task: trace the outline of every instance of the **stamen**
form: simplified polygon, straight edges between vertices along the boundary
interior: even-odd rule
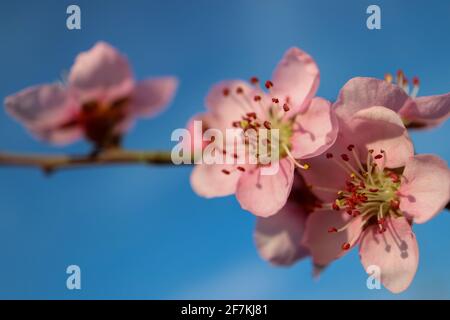
[[[328,233],[336,233],[338,231],[337,228],[333,227],[331,227],[328,229]]]
[[[231,172],[229,170],[223,169],[222,168],[222,173],[227,174],[225,175],[230,175]]]
[[[222,92],[224,96],[228,96],[230,92],[231,91],[227,88],[224,88]]]
[[[243,94],[244,91],[242,87],[237,87],[236,92],[238,94]]]
[[[300,164],[293,156],[289,150],[289,149],[284,143],[282,146],[285,151],[287,155],[293,162],[296,166],[302,169],[307,170],[310,168],[310,165],[305,163],[306,164]]]
[[[347,243],[342,244],[341,248],[343,249],[341,250],[345,250],[345,251],[350,249],[350,245],[351,247],[350,243],[346,242]]]
[[[286,112],[288,112],[290,109],[287,103],[286,102],[283,106],[283,110]]]
[[[259,83],[259,79],[256,77],[251,77],[250,81],[251,83],[251,84],[255,85]]]
[[[264,123],[264,127],[267,129],[271,129],[271,123],[269,121],[265,121]]]
[[[390,73],[386,73],[388,74],[385,74],[385,81],[389,82],[387,83],[392,83],[393,78],[391,74]]]
[[[267,89],[271,89],[273,87],[273,83],[269,80],[268,79],[265,83],[265,86]]]

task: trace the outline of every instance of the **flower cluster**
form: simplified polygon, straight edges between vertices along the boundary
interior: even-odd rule
[[[265,131],[276,132],[276,138],[265,138],[263,142],[270,145],[269,151],[276,160],[266,164],[258,150],[252,163],[233,153],[234,163],[196,163],[191,176],[191,186],[198,195],[208,198],[234,195],[242,208],[257,216],[254,238],[261,257],[275,265],[289,265],[310,255],[316,274],[357,246],[365,271],[371,266],[380,267],[382,284],[394,293],[405,290],[413,279],[418,265],[419,251],[413,228],[414,224],[425,223],[440,212],[450,200],[450,172],[445,161],[434,155],[415,153],[408,129],[435,127],[448,119],[450,111],[450,93],[418,98],[419,80],[416,76],[410,84],[403,72],[399,71],[395,78],[388,73],[384,79],[361,77],[352,78],[342,87],[334,103],[316,96],[320,80],[319,68],[311,56],[297,48],[291,48],[285,54],[274,71],[272,79],[263,81],[254,76],[248,80],[227,80],[214,85],[206,97],[206,112],[195,115],[186,126],[193,136],[187,148],[195,152],[210,150],[229,155],[230,144],[247,154],[255,142],[246,134],[251,131],[258,142]],[[101,42],[78,56],[66,82],[32,87],[4,99],[6,110],[38,138],[54,144],[65,144],[83,138],[91,142],[96,153],[120,147],[121,139],[137,117],[153,116],[172,100],[177,86],[176,77],[164,77],[135,82],[126,58],[109,45]],[[241,133],[237,140],[227,141],[211,139],[205,142],[202,131],[199,136],[193,131],[195,121],[202,121],[204,131],[212,129],[222,132],[236,130]]]

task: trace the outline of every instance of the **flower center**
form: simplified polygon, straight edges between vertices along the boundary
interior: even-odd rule
[[[337,211],[344,211],[351,216],[349,222],[341,228],[332,227],[327,231],[331,233],[344,231],[356,218],[360,218],[362,222],[361,228],[365,228],[370,225],[378,225],[380,234],[386,231],[386,217],[398,217],[402,215],[401,211],[399,210],[400,198],[398,194],[401,178],[401,173],[397,170],[385,168],[386,156],[386,152],[380,149],[378,154],[373,150],[369,150],[365,164],[360,159],[354,145],[350,145],[346,148],[350,153],[344,153],[337,157],[331,153],[326,153],[326,158],[336,163],[340,168],[346,172],[347,177],[343,184],[344,188],[338,191],[326,188],[312,186],[312,189],[335,192],[337,196],[334,202],[321,205],[326,210],[333,209]],[[342,246],[343,250],[350,249],[350,244],[345,242]]]
[[[295,122],[293,117],[286,117],[285,115],[290,109],[290,100],[287,96],[283,102],[271,94],[271,90],[274,85],[271,81],[265,81],[265,87],[268,91],[268,95],[259,85],[259,81],[256,77],[252,77],[250,81],[254,88],[251,92],[246,92],[243,87],[229,88],[224,88],[222,93],[226,97],[232,99],[241,109],[241,114],[238,114],[236,119],[229,124],[234,128],[238,128],[242,129],[243,135],[243,141],[247,150],[251,150],[256,157],[259,164],[261,164],[260,159],[263,155],[259,153],[259,149],[258,143],[262,143],[267,146],[265,157],[280,159],[288,157],[293,161],[295,165],[303,169],[310,167],[306,164],[301,164],[296,161],[290,152],[292,147],[291,138],[294,132],[294,126]],[[272,135],[272,130],[276,130],[276,134]],[[225,174],[231,173],[225,170]],[[244,171],[242,167],[239,171]]]

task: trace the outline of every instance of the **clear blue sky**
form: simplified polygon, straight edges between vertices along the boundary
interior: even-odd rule
[[[0,298],[368,298],[450,298],[450,262],[449,213],[445,212],[426,225],[414,226],[420,248],[419,270],[410,289],[401,295],[393,295],[385,290],[367,290],[365,273],[355,252],[330,266],[319,281],[312,280],[310,261],[304,261],[290,268],[273,268],[258,258],[252,238],[255,217],[241,210],[233,197],[206,201],[196,196],[189,186],[190,168],[123,167],[61,172],[49,178],[32,169],[0,169]],[[73,1],[9,1],[0,3],[0,98],[30,85],[56,80],[64,70],[69,69],[76,54],[89,48],[98,40],[108,41],[129,56],[138,79],[150,75],[175,74],[181,79],[180,89],[170,109],[157,119],[140,122],[125,140],[129,148],[168,149],[174,146],[170,139],[171,130],[184,126],[190,115],[203,110],[203,99],[211,84],[225,78],[269,77],[274,66],[288,47],[299,46],[314,56],[321,70],[320,96],[333,100],[342,85],[353,76],[382,77],[384,73],[402,68],[407,74],[420,76],[422,81],[421,94],[428,95],[448,92],[450,81],[450,41],[450,1],[410,1],[237,0]],[[84,142],[59,151],[34,140],[20,126],[0,111],[0,149],[32,152],[82,152],[88,149]],[[434,131],[413,134],[417,152],[436,153],[450,161],[449,139],[450,123]],[[70,31],[65,28],[66,8],[71,3],[79,3],[82,13],[82,31]],[[82,291],[68,291],[65,286],[65,268],[71,264],[80,265],[82,272]],[[370,32],[366,27],[366,7],[375,3],[382,7],[382,30]]]

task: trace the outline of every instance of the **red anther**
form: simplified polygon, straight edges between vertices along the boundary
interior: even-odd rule
[[[358,210],[354,210],[356,211],[353,211],[353,217],[357,217],[362,213]]]
[[[264,127],[267,129],[271,129],[271,123],[269,121],[265,121],[264,123]]]
[[[241,122],[239,121],[234,121],[232,124],[233,127],[237,128],[241,126]]]
[[[351,151],[356,147],[352,144],[350,144],[347,148],[348,151]]]
[[[222,168],[222,173],[227,174],[225,175],[229,175],[231,172],[229,170],[223,169]]]
[[[383,225],[385,222],[385,218],[381,218],[380,219],[379,218],[377,222],[379,225]]]
[[[346,210],[346,212],[348,215],[352,215],[352,209],[350,208]]]
[[[412,80],[412,82],[414,86],[418,86],[420,85],[420,81],[418,77],[416,76],[414,76]]]
[[[340,207],[335,203],[333,203],[332,206],[333,210],[339,211],[340,209]]]
[[[261,100],[261,96],[257,95],[258,96],[254,96],[254,101],[258,102],[259,101]]]
[[[328,229],[328,233],[334,233],[338,231],[337,228],[333,227],[331,227]]]
[[[224,88],[222,92],[224,96],[228,96],[230,92],[231,91],[227,88]]]
[[[347,161],[349,161],[350,160],[348,155],[346,154],[342,154],[341,156],[342,160]]]
[[[333,158],[333,154],[331,153],[327,153],[326,156],[327,159],[329,159]]]
[[[397,72],[397,76],[399,77],[404,75],[402,70],[400,68]]]
[[[400,179],[398,175],[392,172],[389,175],[389,176],[394,183],[396,183],[400,181]]]
[[[317,202],[314,203],[314,207],[316,208],[320,208],[318,209],[322,208],[323,208],[323,207],[322,203],[321,203],[317,201]]]
[[[242,87],[237,87],[236,92],[238,94],[242,94],[244,91]]]
[[[395,210],[399,209],[400,203],[398,200],[391,200],[390,203],[390,207]]]
[[[279,99],[276,98],[272,98],[272,102],[275,103],[279,103]]]
[[[240,166],[238,166],[237,169],[238,170],[242,172],[245,172],[245,168],[244,168]]]
[[[246,115],[250,118],[256,119],[257,117],[256,113],[254,112],[250,112],[246,114]]]
[[[361,180],[359,186],[362,188],[366,188],[366,186],[364,182],[362,181]]]
[[[273,83],[269,80],[268,79],[265,83],[265,87],[268,89],[272,88],[273,87]]]
[[[259,82],[259,79],[256,77],[251,77],[250,82],[255,85],[256,84],[260,83]]]
[[[380,159],[384,156],[381,154],[379,154],[375,156],[374,159]]]
[[[377,188],[370,188],[369,191],[373,193],[375,193],[379,191],[379,189]]]
[[[347,243],[343,243],[341,247],[343,251],[344,250],[349,250],[351,245],[350,244],[346,242]]]
[[[234,159],[237,159],[238,157],[237,153],[234,153],[233,156]]]
[[[387,229],[383,227],[382,229],[378,229],[378,233],[381,234],[382,234],[387,231]]]
[[[368,152],[372,154],[374,151],[373,149],[369,149]]]
[[[290,109],[287,103],[286,102],[283,106],[283,110],[286,112],[290,110]]]

